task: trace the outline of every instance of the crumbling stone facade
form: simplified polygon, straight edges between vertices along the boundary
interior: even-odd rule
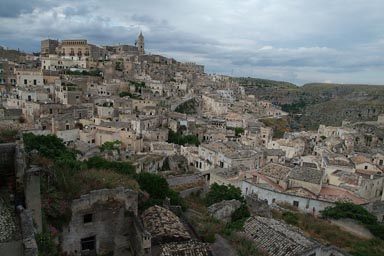
[[[122,230],[126,226],[126,222],[130,215],[137,215],[138,197],[137,192],[120,187],[115,189],[104,189],[93,191],[73,201],[71,206],[72,216],[68,225],[64,228],[61,239],[61,248],[63,252],[78,255],[85,253],[90,253],[103,254],[112,252],[121,246],[130,247],[128,239],[124,241],[122,237],[127,231]]]

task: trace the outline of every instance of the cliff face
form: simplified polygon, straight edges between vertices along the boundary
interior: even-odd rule
[[[259,99],[268,100],[282,107],[282,110],[295,114],[302,114],[295,119],[299,125],[307,129],[317,129],[318,125],[322,124],[334,126],[340,125],[345,120],[353,122],[362,121],[372,121],[377,120],[378,115],[384,112],[384,86],[362,85],[332,84],[325,84],[317,83],[307,84],[301,87],[296,86],[292,84],[281,82],[258,79],[251,79],[243,78],[238,80],[239,84],[245,86],[246,90],[246,94],[252,94]]]

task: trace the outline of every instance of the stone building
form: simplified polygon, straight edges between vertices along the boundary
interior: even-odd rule
[[[16,75],[16,82],[17,86],[25,88],[27,87],[36,86],[42,86],[44,85],[44,81],[42,72],[39,70],[17,70],[15,71]]]
[[[16,85],[16,75],[14,74],[14,70],[15,64],[8,61],[0,61],[0,93],[10,92],[8,91],[12,90],[10,89]]]
[[[58,40],[46,39],[44,40],[42,40],[41,43],[40,55],[43,56],[48,56],[50,54],[56,54],[56,48],[58,47],[59,43],[59,41]]]
[[[165,208],[156,205],[145,210],[141,217],[145,228],[151,235],[152,249],[152,255],[157,256],[185,255],[198,256],[206,256],[210,255],[208,251],[207,245],[198,241],[192,240],[190,235],[185,227],[178,217],[171,211]]]
[[[104,59],[106,56],[107,51],[104,49],[95,45],[91,44],[88,43],[87,40],[81,39],[77,40],[63,40],[61,41],[56,49],[56,53],[62,57],[64,58],[75,59],[90,58],[96,60],[100,59]]]
[[[133,246],[129,240],[137,230],[134,230],[133,220],[135,215],[137,217],[138,198],[137,192],[122,187],[114,189],[103,189],[89,192],[89,194],[83,195],[78,199],[73,200],[71,207],[72,216],[70,222],[63,229],[61,237],[61,248],[64,253],[76,255],[84,255],[89,252],[88,256],[93,254],[90,253],[103,254],[110,253],[122,249],[123,247],[134,255]]]
[[[144,37],[142,33],[141,31],[138,37],[137,44],[139,55],[141,55],[145,54],[144,45]]]

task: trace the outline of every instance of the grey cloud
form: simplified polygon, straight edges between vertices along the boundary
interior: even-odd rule
[[[155,22],[155,19],[152,17],[148,15],[141,15],[135,14],[132,16],[132,20],[137,22],[141,22],[145,23],[150,24]]]
[[[26,0],[28,1],[22,0],[1,0],[0,3],[0,17],[11,18],[15,18],[21,15],[21,14],[28,13],[32,12],[37,7],[41,9],[48,9],[56,5],[55,3],[51,1],[39,0]]]
[[[249,76],[260,76],[266,78],[294,81],[299,83],[308,80],[311,75],[317,80],[323,75],[325,81],[328,77],[335,81],[338,75],[340,80],[356,79],[356,73],[361,74],[363,80],[374,81],[370,72],[384,67],[384,17],[381,12],[384,8],[384,2],[377,0],[364,1],[350,0],[347,7],[339,1],[313,0],[282,1],[270,0],[240,1],[233,2],[229,0],[195,1],[190,0],[182,1],[136,1],[128,4],[124,1],[109,1],[107,9],[104,1],[45,1],[41,0],[19,1],[0,0],[0,45],[32,51],[38,51],[39,41],[47,37],[63,39],[68,38],[84,38],[97,45],[114,44],[133,44],[141,29],[145,35],[147,52],[157,53],[183,60],[197,61],[205,65],[208,71]],[[41,12],[31,12],[38,7]]]

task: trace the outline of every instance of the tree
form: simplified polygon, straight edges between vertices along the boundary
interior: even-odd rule
[[[185,135],[185,136],[178,133],[173,132],[170,128],[168,134],[168,140],[167,142],[176,144],[181,145],[188,145],[186,144],[198,146],[200,143],[197,136],[193,135]]]
[[[64,144],[63,145],[63,140],[59,138],[54,135],[35,135],[32,133],[23,133],[23,139],[25,146],[26,152],[31,152],[32,150],[36,150],[43,156],[54,159],[60,157],[64,154],[72,155],[71,157],[75,158],[74,152],[68,150]]]
[[[170,189],[166,179],[156,174],[145,172],[136,175],[136,179],[139,184],[141,189],[149,193],[150,199],[141,206],[142,210],[156,204],[161,204],[166,197],[170,198],[171,204],[181,205],[184,209],[184,205],[181,199],[177,193],[171,189]]]
[[[104,143],[99,147],[101,152],[107,151],[112,150],[110,151],[115,150],[120,151],[120,149],[121,141],[117,141],[117,140],[115,141],[108,141]]]
[[[151,196],[152,197],[161,199],[165,199],[166,196],[169,189],[168,183],[167,183],[166,179],[158,175],[146,172],[143,172],[137,175],[136,174],[136,179],[138,182],[140,186],[140,188],[148,192]]]
[[[246,203],[242,203],[240,207],[234,211],[231,217],[231,221],[234,222],[238,220],[245,219],[246,219],[251,216]]]
[[[345,218],[350,218],[359,221],[364,224],[375,224],[377,221],[376,217],[370,213],[363,207],[362,206],[351,203],[335,203],[337,204],[333,207],[328,207],[321,211],[322,216],[326,218],[332,218],[336,219]]]
[[[235,136],[239,136],[240,134],[244,134],[244,128],[240,127],[236,127],[235,130]]]
[[[244,198],[241,194],[241,192],[240,188],[237,188],[231,185],[225,186],[227,185],[218,185],[217,183],[213,183],[215,184],[211,185],[210,190],[207,194],[205,198],[205,202],[207,206],[209,206],[215,203],[219,202],[223,200],[229,200],[236,199],[242,202],[244,202]]]

